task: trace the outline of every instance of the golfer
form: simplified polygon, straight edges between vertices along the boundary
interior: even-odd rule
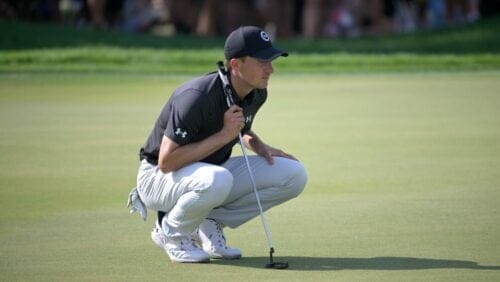
[[[255,153],[249,159],[263,209],[267,210],[299,195],[304,189],[307,178],[305,169],[295,157],[265,143],[251,128],[258,111],[267,99],[267,85],[273,70],[272,60],[288,54],[273,47],[268,34],[259,28],[251,26],[243,26],[232,32],[225,41],[224,54],[235,105],[227,106],[221,80],[216,71],[187,82],[175,90],[161,111],[146,142],[140,150],[140,164],[137,180],[137,187],[129,196],[132,202],[140,201],[143,207],[158,212],[158,219],[151,234],[154,243],[164,249],[172,262],[208,262],[210,258],[237,259],[242,256],[240,249],[228,247],[223,231],[224,227],[236,228],[259,215],[259,209],[244,158],[240,156],[231,157],[232,148],[239,140],[238,135],[242,132],[244,145]]]

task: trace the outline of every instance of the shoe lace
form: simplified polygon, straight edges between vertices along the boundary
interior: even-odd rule
[[[184,238],[180,240],[181,250],[184,251],[189,251],[198,250],[198,249],[194,242],[191,238]]]
[[[215,223],[215,232],[214,232],[210,235],[210,239],[212,239],[213,236],[216,236],[215,240],[214,240],[220,248],[227,248],[226,241],[226,239],[223,232],[223,225],[216,221],[212,221]]]

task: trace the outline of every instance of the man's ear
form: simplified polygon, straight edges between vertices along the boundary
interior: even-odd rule
[[[238,72],[239,72],[240,60],[236,58],[231,58],[233,59],[230,59],[228,63],[229,63],[229,65],[230,69],[235,71]]]

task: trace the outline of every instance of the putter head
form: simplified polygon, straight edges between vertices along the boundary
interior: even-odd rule
[[[270,247],[269,258],[269,263],[266,264],[266,268],[277,269],[287,269],[289,265],[288,266],[288,262],[274,262],[273,258],[274,248],[272,247]]]
[[[289,266],[288,262],[271,262],[266,264],[266,268],[277,269],[287,269]]]

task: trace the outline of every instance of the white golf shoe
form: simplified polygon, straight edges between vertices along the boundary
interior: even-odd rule
[[[158,223],[156,223],[152,230],[151,235],[153,242],[159,247],[165,250],[170,259],[174,262],[185,263],[190,263],[209,262],[210,258],[209,254],[197,247],[191,237],[192,236],[188,236],[177,238],[173,238],[171,239],[166,236],[165,235],[162,230]]]
[[[242,255],[240,249],[232,248],[227,246],[225,237],[223,233],[223,225],[214,220],[210,219],[205,219],[200,225],[197,231],[196,238],[198,242],[202,247],[205,252],[209,254],[211,258],[232,259],[239,259]]]
[[[151,237],[153,242],[159,247],[163,249],[166,243],[166,237],[163,232],[160,226],[157,221],[156,222],[151,232]]]

